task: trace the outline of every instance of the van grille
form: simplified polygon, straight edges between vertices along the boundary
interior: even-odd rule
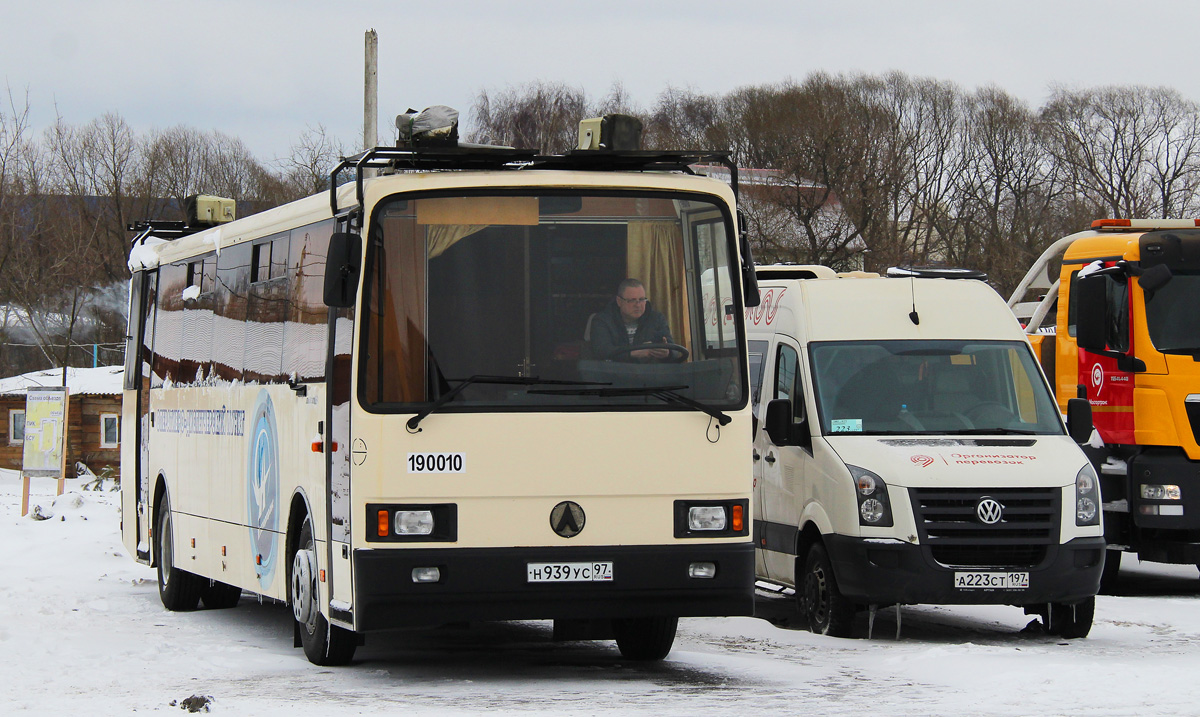
[[[921,542],[928,547],[934,560],[948,567],[1032,567],[1044,562],[1049,545],[1058,544],[1061,489],[914,489],[909,492]],[[990,525],[980,522],[975,508],[983,497],[992,497],[1004,507],[1000,522]]]

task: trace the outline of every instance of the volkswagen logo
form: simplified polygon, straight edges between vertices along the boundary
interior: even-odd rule
[[[996,500],[990,497],[983,497],[978,502],[975,509],[976,515],[980,523],[987,525],[993,525],[1001,521],[1003,514],[1003,505]]]
[[[550,514],[550,524],[555,533],[565,538],[571,538],[580,533],[585,525],[585,513],[580,505],[572,501],[565,501],[555,505]]]

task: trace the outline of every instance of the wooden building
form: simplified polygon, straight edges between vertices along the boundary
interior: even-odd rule
[[[67,386],[69,392],[67,478],[77,477],[76,463],[83,463],[95,474],[110,466],[116,475],[120,467],[121,408],[123,366],[92,368],[67,368]],[[51,369],[0,379],[0,468],[18,470],[22,468],[26,390],[32,386],[62,386],[63,369]]]

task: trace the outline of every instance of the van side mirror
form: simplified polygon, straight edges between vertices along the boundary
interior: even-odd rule
[[[768,402],[764,427],[773,444],[780,446],[794,444],[793,435],[793,411],[791,401],[787,399],[775,399]]]
[[[1108,323],[1106,289],[1106,278],[1100,274],[1080,278],[1075,282],[1070,299],[1076,306],[1077,314],[1075,338],[1079,347],[1099,354],[1107,349],[1106,328]]]
[[[1090,439],[1093,428],[1093,420],[1091,404],[1086,398],[1073,398],[1068,400],[1067,409],[1067,426],[1069,435],[1078,444],[1086,444]]]
[[[358,234],[338,232],[332,235],[330,239],[325,270],[323,293],[324,303],[331,308],[346,308],[354,305],[361,266],[362,241]]]

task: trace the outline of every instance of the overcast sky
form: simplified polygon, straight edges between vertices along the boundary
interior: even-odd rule
[[[379,33],[380,141],[389,144],[395,115],[410,107],[446,104],[460,109],[468,125],[471,102],[479,90],[499,91],[534,80],[560,81],[582,88],[596,100],[619,81],[638,104],[649,107],[667,85],[720,94],[741,86],[802,79],[813,71],[882,73],[891,70],[956,82],[968,90],[994,84],[1039,107],[1054,84],[1078,87],[1112,84],[1165,85],[1200,101],[1200,75],[1191,34],[1200,24],[1200,3],[1195,0],[1012,0],[986,3],[973,0],[652,0],[579,3],[558,1],[266,0],[179,2],[132,0],[0,0],[0,77],[22,105],[27,90],[36,129],[52,124],[56,112],[70,123],[83,124],[109,111],[117,112],[140,132],[183,124],[239,137],[263,161],[284,155],[307,126],[323,125],[348,143],[361,143],[364,31],[373,28]]]

